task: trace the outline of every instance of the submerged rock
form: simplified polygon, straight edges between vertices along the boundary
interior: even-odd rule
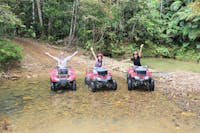
[[[32,97],[30,96],[24,96],[22,99],[25,101],[32,100]]]
[[[12,128],[10,123],[7,119],[3,121],[2,124],[2,130],[10,130],[11,132]]]
[[[189,111],[185,111],[181,113],[181,115],[190,117],[191,116],[195,116],[195,114],[193,112]]]
[[[33,74],[32,76],[33,78],[37,78],[39,76],[37,74]]]
[[[1,73],[0,75],[0,79],[1,78],[12,80],[17,80],[21,78],[22,76],[17,74],[5,73]]]

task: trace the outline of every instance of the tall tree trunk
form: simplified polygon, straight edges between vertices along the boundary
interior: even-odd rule
[[[69,39],[70,41],[69,42],[71,43],[71,39],[73,31],[74,15],[75,13],[75,2],[74,0],[72,8],[73,12],[71,20],[70,31],[69,35]],[[64,42],[64,45],[66,45],[67,40],[67,36]]]
[[[67,48],[69,46],[70,46],[74,38],[76,29],[77,17],[78,8],[79,0],[74,0],[73,5],[73,12],[72,16],[71,21],[70,31],[68,39],[69,39]],[[66,45],[67,41],[67,36],[64,40],[64,45]]]
[[[42,28],[42,31],[41,36],[44,37],[43,24],[42,14],[41,9],[41,1],[40,0],[36,0],[37,6],[38,15],[41,28]]]
[[[70,27],[70,31],[69,35],[64,38],[64,43],[65,47],[67,44],[67,40],[69,40],[68,43],[70,42],[71,44],[71,39],[73,30],[74,16],[73,18],[75,11],[75,0],[74,0],[72,8],[72,14]]]
[[[35,24],[35,0],[32,0],[32,23]]]
[[[160,0],[160,14],[164,13],[163,12],[163,0]]]
[[[75,35],[76,26],[77,16],[78,8],[79,0],[76,0],[75,7],[74,19],[73,32],[72,36],[74,37]]]
[[[52,35],[51,34],[52,24],[51,19],[48,19],[48,36]]]
[[[93,30],[92,34],[93,38],[93,44],[95,41],[95,26],[93,22]]]

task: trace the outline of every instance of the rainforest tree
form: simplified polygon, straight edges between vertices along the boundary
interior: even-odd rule
[[[150,49],[143,55],[150,56],[161,56],[173,58],[186,59],[185,54],[190,55],[186,57],[196,60],[200,58],[199,52],[200,44],[200,0],[32,0],[28,1],[16,0],[1,0],[0,11],[0,17],[1,35],[9,34],[10,35],[16,35],[24,37],[29,37],[48,40],[56,44],[60,43],[73,47],[75,43],[86,49],[93,45],[98,49],[106,53],[107,52],[117,55],[123,55],[127,49],[131,52],[142,43],[146,44],[146,48]]]

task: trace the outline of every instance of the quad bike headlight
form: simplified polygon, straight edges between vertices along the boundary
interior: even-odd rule
[[[107,80],[111,80],[111,76],[109,76],[108,75]]]
[[[147,76],[146,75],[144,79],[147,80],[150,78]]]
[[[101,78],[97,77],[96,80],[101,80]]]
[[[133,77],[137,80],[141,79],[137,76]]]
[[[56,77],[55,79],[56,81],[60,81],[60,79]]]

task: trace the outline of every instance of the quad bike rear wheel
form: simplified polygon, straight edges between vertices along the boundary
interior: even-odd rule
[[[96,92],[97,86],[96,88],[96,83],[95,82],[91,82],[91,90],[92,92]]]
[[[112,88],[113,90],[117,90],[117,84],[116,80],[111,81],[114,82],[112,84]]]
[[[72,84],[72,90],[75,91],[76,91],[76,81],[73,81]]]

